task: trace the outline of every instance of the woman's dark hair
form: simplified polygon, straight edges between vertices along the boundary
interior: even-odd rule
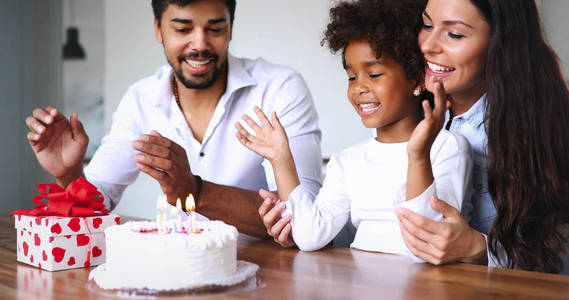
[[[180,7],[184,7],[197,0],[153,0],[151,1],[154,16],[158,21],[158,25],[161,26],[161,17],[162,15],[169,5],[173,4]],[[225,0],[225,3],[229,11],[230,17],[230,22],[232,28],[233,23],[236,5],[236,0]]]
[[[505,263],[509,267],[516,266],[525,270],[558,273],[563,269],[563,263],[560,254],[567,251],[563,248],[567,241],[569,214],[569,91],[562,74],[557,56],[544,39],[537,7],[533,0],[471,0],[490,24],[490,41],[485,68],[485,79],[487,86],[486,128],[488,139],[488,173],[489,189],[498,213],[489,233],[489,248],[492,254],[499,258],[500,247],[504,249],[507,256]]]
[[[330,10],[331,21],[328,25],[321,44],[327,44],[333,54],[342,49],[343,55],[349,42],[362,39],[368,42],[379,58],[383,53],[387,54],[403,67],[407,79],[422,82],[424,75],[424,59],[417,42],[418,34],[422,27],[422,20],[421,15],[428,0],[361,0],[359,1],[342,1]],[[343,63],[345,67],[345,58],[342,54]]]

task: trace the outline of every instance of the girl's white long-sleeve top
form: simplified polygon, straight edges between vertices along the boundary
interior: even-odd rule
[[[459,134],[442,130],[433,143],[430,155],[434,178],[434,182],[420,195],[406,202],[406,187],[408,164],[407,143],[382,143],[372,139],[351,147],[331,157],[326,170],[326,176],[323,186],[315,198],[300,185],[290,194],[286,206],[285,214],[291,213],[292,236],[299,249],[307,251],[320,249],[325,246],[336,236],[351,216],[351,220],[357,231],[351,247],[364,250],[410,255],[402,238],[398,221],[394,209],[398,207],[404,207],[422,215],[438,221],[442,221],[443,215],[431,207],[429,198],[434,195],[461,211],[468,216],[470,205],[472,163],[470,146],[467,140]],[[414,256],[415,261],[421,261]]]

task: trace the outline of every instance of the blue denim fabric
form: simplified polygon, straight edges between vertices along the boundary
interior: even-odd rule
[[[486,103],[486,95],[483,95],[468,111],[460,115],[454,117],[448,130],[462,134],[470,142],[473,153],[473,185],[474,191],[471,202],[472,206],[470,211],[463,210],[463,213],[468,220],[471,227],[482,233],[487,234],[497,214],[490,194],[488,189],[487,166],[487,138],[484,123],[484,114]],[[450,114],[447,110],[445,124],[447,124],[450,118]]]

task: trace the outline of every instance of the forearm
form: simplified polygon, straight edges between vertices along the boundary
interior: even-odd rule
[[[276,182],[278,195],[281,201],[287,201],[290,194],[300,183],[294,160],[290,151],[282,159],[273,161],[272,164]]]
[[[409,154],[406,193],[406,200],[412,199],[420,195],[432,184],[434,180],[431,163],[428,156],[415,157]]]
[[[236,226],[239,231],[246,234],[259,237],[269,237],[258,211],[263,199],[258,195],[257,191],[246,190],[234,187],[220,185],[205,181],[203,181],[196,202],[196,211],[201,214],[211,219],[217,220],[221,220],[231,225]]]

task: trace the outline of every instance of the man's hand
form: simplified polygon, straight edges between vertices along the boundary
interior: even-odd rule
[[[406,209],[396,209],[396,213],[400,223],[400,227],[403,238],[409,250],[416,256],[430,263],[437,265],[457,261],[480,264],[487,264],[486,241],[483,235],[470,227],[458,210],[435,197],[431,197],[430,201],[434,209],[442,213],[444,217],[443,222],[438,222],[417,214]]]
[[[262,189],[259,190],[259,194],[264,200],[263,204],[259,208],[259,213],[261,217],[269,235],[273,237],[275,242],[286,248],[296,246],[291,236],[291,226],[290,222],[292,218],[291,214],[281,217],[281,212],[285,207],[285,203],[282,202],[277,205],[275,205],[278,199],[276,193],[270,192]]]
[[[33,112],[33,115],[26,118],[26,123],[29,129],[27,136],[29,143],[41,166],[54,177],[59,185],[65,188],[69,183],[82,175],[82,165],[89,139],[81,123],[78,119],[77,113],[73,113],[68,121],[55,107],[50,106],[45,109],[36,108]]]
[[[150,135],[141,135],[140,138],[132,143],[132,147],[142,153],[135,155],[136,164],[138,169],[157,180],[160,185],[163,192],[166,196],[169,203],[175,206],[177,198],[183,202],[190,193],[196,194],[197,190],[197,178],[192,174],[185,150],[181,146],[170,140],[162,136],[156,131],[153,130]]]

